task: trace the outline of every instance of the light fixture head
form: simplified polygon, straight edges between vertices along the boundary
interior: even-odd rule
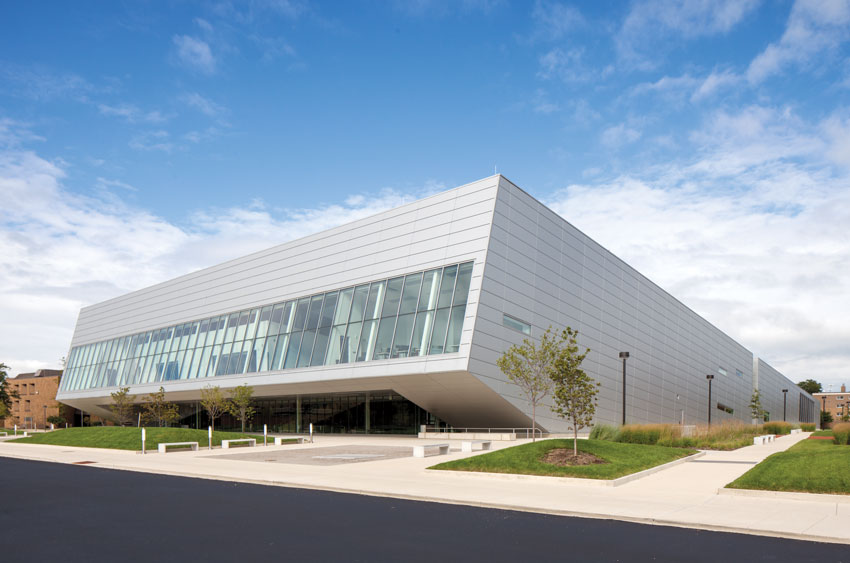
[[[706,374],[706,379],[709,380],[715,379],[713,378],[716,377],[712,374],[708,374],[707,376]]]
[[[782,389],[783,394],[784,393],[787,393],[788,391],[788,389]]]
[[[619,357],[623,359],[631,357],[629,352],[620,352],[619,355]]]

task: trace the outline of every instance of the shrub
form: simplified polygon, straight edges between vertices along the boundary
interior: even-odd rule
[[[786,434],[790,434],[791,428],[791,424],[786,422],[778,421],[774,422],[768,422],[763,425],[763,429],[764,433],[769,434],[782,435]]]
[[[816,430],[816,424],[814,423],[801,423],[800,426],[803,431],[808,432],[812,432]]]
[[[833,425],[832,430],[835,443],[839,445],[850,445],[850,423],[838,423]]]
[[[616,441],[619,434],[619,430],[616,426],[600,424],[594,427],[590,434],[590,439],[612,441]]]
[[[651,445],[658,444],[660,439],[665,445],[671,445],[681,437],[681,429],[672,425],[658,424],[648,424],[644,425],[626,425],[621,427],[616,441],[622,442]]]

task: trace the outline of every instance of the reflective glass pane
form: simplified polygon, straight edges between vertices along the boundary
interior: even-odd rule
[[[188,340],[186,348],[191,349],[195,348],[197,341],[198,335],[198,331],[199,323],[195,322],[190,325],[189,329]],[[203,342],[200,343],[203,345]]]
[[[259,365],[262,355],[265,342],[265,338],[257,337],[254,342],[253,346],[248,356],[245,372],[248,373],[254,373],[258,371]]]
[[[419,293],[422,281],[422,273],[411,275],[406,277],[399,311],[399,315],[416,312],[416,310],[419,297]]]
[[[336,308],[336,304],[339,296],[338,292],[333,292],[329,293],[326,293],[324,297],[324,302],[321,316],[319,320],[319,327],[328,327],[332,324]]]
[[[180,379],[188,379],[192,364],[192,360],[195,355],[199,355],[200,351],[197,352],[193,349],[187,349],[183,358],[180,364]]]
[[[333,324],[335,325],[346,324],[348,321],[350,311],[354,292],[354,288],[348,288],[340,292],[334,317]]]
[[[358,286],[355,290],[353,298],[350,318],[348,322],[359,322],[363,320],[365,308],[369,291],[369,284],[366,285]]]
[[[302,335],[302,332],[295,332],[290,335],[286,353],[286,360],[285,358],[283,369],[290,369],[296,367],[296,363]]]
[[[382,359],[388,359],[390,356],[390,349],[395,328],[396,318],[394,317],[386,317],[381,320],[379,328],[373,356],[373,359],[377,360]]]
[[[391,358],[407,357],[409,355],[410,343],[414,320],[414,313],[403,315],[399,315],[397,322],[395,335],[393,340]]]
[[[375,320],[365,321],[360,337],[360,340],[356,358],[357,362],[364,361],[367,359],[371,359],[374,348],[375,339],[377,335],[378,322]]]
[[[201,347],[205,346],[207,337],[210,326],[210,319],[201,320],[198,330],[197,346]]]
[[[273,362],[274,358],[275,348],[277,344],[278,336],[274,335],[268,337],[265,344],[259,366],[259,372],[272,371],[274,364]]]
[[[239,314],[234,339],[236,342],[244,340],[246,335],[247,326],[249,322],[250,315],[250,311],[244,311]]]
[[[429,354],[439,354],[443,353],[449,315],[449,309],[446,308],[437,310],[432,335],[430,342]]]
[[[287,334],[293,331],[293,326],[294,328],[297,308],[297,301],[290,301],[285,304],[282,314],[281,325],[279,332],[282,334]]]
[[[298,331],[303,330],[307,316],[308,307],[310,302],[309,298],[299,299],[295,310],[294,319],[292,327],[292,331]]]
[[[256,338],[264,338],[268,334],[269,322],[271,316],[272,306],[267,306],[262,309],[259,316],[258,321],[256,333]]]
[[[305,326],[305,330],[313,330],[317,328],[322,307],[323,295],[318,295],[310,299],[310,306]],[[309,357],[308,359],[308,366],[309,364]]]
[[[362,323],[356,322],[348,325],[347,332],[342,344],[339,363],[350,363],[355,361],[358,347]]]
[[[400,277],[388,280],[385,298],[382,311],[380,316],[387,317],[394,317],[398,314],[398,310],[404,278]]]
[[[249,312],[248,318],[248,322],[247,327],[245,333],[245,339],[250,341],[254,339],[257,326],[257,322],[259,315],[260,311],[259,309],[255,309]]]
[[[283,313],[284,308],[284,304],[279,304],[274,307],[270,319],[268,334],[275,335],[281,332],[281,321]],[[287,332],[285,329],[283,332]]]
[[[428,354],[428,341],[431,334],[431,330],[433,326],[434,316],[434,311],[422,311],[417,313],[411,343],[410,356],[421,356]]]
[[[287,334],[283,334],[278,337],[277,344],[274,353],[273,362],[270,366],[270,370],[276,371],[285,369],[285,360],[288,349],[288,346],[291,335]],[[297,351],[297,344],[296,349]]]
[[[452,307],[446,342],[445,353],[457,352],[459,350],[459,346],[463,325],[466,306],[464,305]]]
[[[186,374],[186,378],[191,379],[197,378],[201,363],[201,358],[209,351],[205,348],[196,348],[193,353],[192,362]]]
[[[328,345],[329,336],[331,328],[330,326],[321,326],[318,330],[313,350],[312,359],[310,363],[311,366],[323,365],[324,363],[325,355]]]
[[[450,306],[454,290],[455,281],[457,276],[457,265],[446,267],[443,271],[441,285],[439,294],[438,305],[440,308]]]
[[[314,342],[316,337],[316,329],[304,330],[299,357],[297,363],[297,367],[305,367],[309,366]]]
[[[201,357],[201,361],[199,365],[197,373],[195,377],[199,378],[203,378],[208,377],[209,373],[209,367],[212,354],[214,347],[212,346],[205,346],[202,353]]]
[[[472,261],[459,266],[457,280],[454,295],[453,305],[462,305],[467,303],[473,265]]]
[[[223,343],[232,343],[236,334],[236,331],[239,324],[239,313],[233,313],[227,317],[227,321],[225,329],[224,339]]]
[[[329,345],[327,355],[325,361],[325,365],[332,365],[340,363],[340,357],[345,339],[346,325],[340,325],[334,326],[329,339]]]
[[[141,352],[141,356],[145,356],[149,355],[150,346],[152,333],[147,331],[144,336],[144,343]]]
[[[430,310],[436,308],[437,301],[439,290],[439,286],[441,270],[437,269],[425,272],[421,292],[418,309],[421,310]]]
[[[224,342],[226,334],[226,325],[228,321],[228,317],[229,316],[225,315],[218,318],[216,322],[216,328],[214,344],[221,344]]]
[[[380,317],[381,307],[383,303],[386,283],[382,281],[371,284],[370,291],[367,301],[365,316],[366,319],[375,319]]]

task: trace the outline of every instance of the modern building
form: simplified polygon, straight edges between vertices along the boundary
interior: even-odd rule
[[[822,392],[813,394],[814,399],[820,403],[822,411],[831,413],[835,422],[842,422],[846,417],[850,417],[850,396],[846,390],[846,386],[842,384],[839,392]]]
[[[255,420],[281,431],[302,431],[308,423],[325,432],[414,432],[420,424],[497,428],[530,426],[530,408],[519,389],[507,381],[495,361],[512,344],[540,337],[547,327],[571,326],[580,331],[580,344],[591,349],[583,367],[601,386],[596,421],[616,424],[622,420],[623,380],[620,352],[630,352],[626,365],[626,420],[631,423],[664,422],[704,423],[730,420],[751,421],[748,405],[755,385],[773,414],[788,388],[787,420],[817,420],[817,403],[784,376],[501,175],[496,175],[357,221],[202,270],[80,310],[59,400],[94,414],[107,417],[111,391],[126,385],[138,396],[164,387],[170,399],[180,403],[186,425],[206,424],[197,405],[202,387],[214,385],[227,389],[246,383],[254,387],[260,413]],[[538,423],[551,432],[566,431],[567,423],[538,407]],[[714,375],[710,405],[708,375]]]
[[[19,398],[13,399],[11,412],[12,416],[6,419],[0,419],[0,428],[11,427],[16,424],[21,428],[44,428],[48,426],[48,418],[54,416],[60,416],[60,404],[56,399],[63,370],[56,370],[42,369],[32,373],[21,373],[16,377],[7,380],[9,388]]]

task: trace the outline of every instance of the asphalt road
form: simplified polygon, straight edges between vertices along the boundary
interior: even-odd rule
[[[0,561],[5,563],[59,561],[67,562],[252,561],[427,561],[439,563],[450,561],[509,561],[518,563],[552,561],[638,561],[713,562],[808,561],[829,562],[850,561],[850,546],[618,522],[547,515],[317,491],[145,474],[89,467],[0,458]]]

